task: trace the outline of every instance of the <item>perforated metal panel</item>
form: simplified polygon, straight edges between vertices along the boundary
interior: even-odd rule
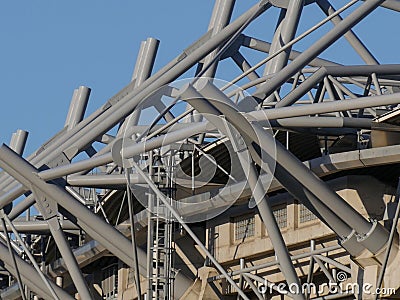
[[[273,213],[277,222],[279,228],[283,228],[287,227],[287,206],[273,209]]]
[[[317,218],[307,207],[302,204],[300,204],[298,205],[299,211],[299,223],[304,223],[317,219]]]
[[[234,239],[235,241],[244,239],[246,237],[251,237],[255,235],[255,216],[253,215],[245,215],[247,216],[243,216],[237,217],[233,219],[234,227]]]

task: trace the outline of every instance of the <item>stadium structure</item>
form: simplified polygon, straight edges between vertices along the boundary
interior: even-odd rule
[[[152,70],[160,42],[152,37],[142,42],[130,83],[90,115],[84,116],[91,89],[82,85],[74,91],[64,128],[29,156],[22,156],[28,133],[22,130],[15,131],[9,144],[0,146],[0,222],[0,283],[2,299],[295,299],[398,299],[400,294],[400,257],[398,236],[400,156],[400,64],[381,64],[352,29],[373,12],[400,12],[400,0],[337,1],[311,0],[271,0],[258,2],[237,18],[231,18],[235,0],[216,0],[207,32],[160,70]],[[341,38],[365,63],[357,65],[344,65],[324,55]],[[324,15],[304,31],[299,30],[303,13],[312,6]],[[268,29],[256,24],[265,13],[275,15],[278,21],[268,42],[263,37]]]

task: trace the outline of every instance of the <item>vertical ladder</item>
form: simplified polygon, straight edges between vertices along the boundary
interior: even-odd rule
[[[172,242],[173,224],[171,218],[165,218],[161,217],[166,213],[166,209],[162,204],[158,203],[156,210],[160,213],[157,215],[152,215],[153,229],[153,243],[150,247],[152,258],[152,271],[149,283],[152,288],[152,295],[151,299],[158,300],[171,299],[173,291],[172,255],[174,251]]]

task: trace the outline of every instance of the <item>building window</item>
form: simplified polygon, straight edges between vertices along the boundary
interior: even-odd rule
[[[283,228],[287,227],[287,206],[282,207],[273,209],[273,213],[274,215],[279,228]]]
[[[245,215],[247,216],[243,216],[237,217],[233,219],[234,227],[234,239],[235,241],[242,240],[245,238],[252,237],[255,235],[255,216],[253,215]]]
[[[102,283],[103,299],[106,300],[113,300],[118,298],[118,265],[117,263],[109,266],[102,270]]]
[[[299,223],[304,223],[317,219],[317,218],[307,207],[302,204],[299,204]]]

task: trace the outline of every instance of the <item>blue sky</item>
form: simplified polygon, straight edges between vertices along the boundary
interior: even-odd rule
[[[210,0],[192,1],[175,0],[171,1],[92,1],[58,1],[42,0],[40,1],[1,1],[0,6],[0,84],[1,90],[0,141],[8,143],[12,133],[20,128],[30,132],[27,148],[25,154],[29,154],[63,127],[73,90],[80,85],[86,85],[92,88],[92,94],[89,102],[88,113],[92,112],[129,82],[141,41],[151,36],[161,40],[155,68],[157,70],[178,54],[206,31],[214,2]],[[379,9],[354,29],[382,63],[395,63],[399,61],[397,51],[400,42],[398,31],[400,17],[389,10]],[[248,32],[257,31],[257,38],[270,40],[278,11],[274,10],[261,18]],[[363,63],[351,51],[347,52],[341,46],[342,41],[337,43],[337,47],[327,52],[323,56],[345,62]],[[310,7],[305,9],[304,16],[298,32],[302,32],[323,16],[316,9]],[[257,2],[237,0],[236,16]],[[304,48],[312,41],[306,41],[295,49]],[[333,1],[338,9],[344,1]]]

